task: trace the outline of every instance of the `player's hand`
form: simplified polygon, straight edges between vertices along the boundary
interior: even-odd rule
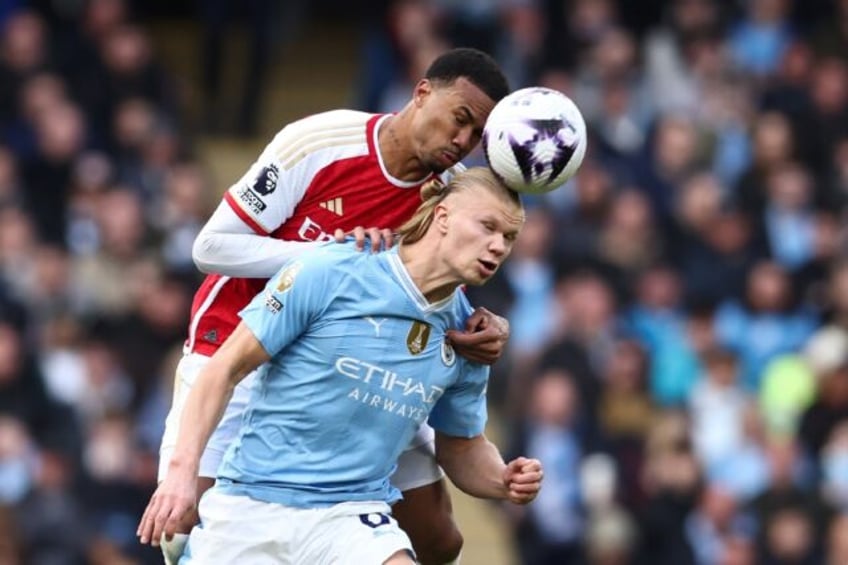
[[[507,490],[507,500],[513,503],[522,505],[527,504],[534,500],[540,491],[543,478],[543,470],[540,460],[520,457],[508,463],[504,472],[503,480]]]
[[[509,322],[505,319],[492,313],[483,307],[476,309],[466,322],[465,331],[449,330],[447,336],[451,344],[459,354],[471,361],[487,365],[491,365],[501,357],[509,337]]]
[[[353,236],[358,250],[364,250],[367,238],[370,242],[371,251],[376,252],[382,249],[388,249],[392,247],[394,243],[394,233],[388,229],[356,227],[351,232],[345,232],[341,229],[336,229],[334,233],[334,237],[337,243],[341,243],[345,241],[348,236]]]
[[[154,546],[158,546],[163,533],[168,541],[174,536],[182,519],[187,513],[195,511],[197,482],[196,477],[179,478],[179,473],[171,470],[166,478],[158,487],[154,493],[144,513],[137,529],[137,535],[143,544],[149,543]]]

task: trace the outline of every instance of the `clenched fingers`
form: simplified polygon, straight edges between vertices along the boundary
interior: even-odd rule
[[[541,485],[544,475],[541,462],[536,459],[531,459],[520,457],[508,463],[504,475],[504,481],[507,487],[508,492],[507,497],[511,502],[518,504],[525,504],[531,502],[537,495],[541,489]]]
[[[473,330],[461,331],[453,330],[447,331],[447,337],[460,355],[474,362],[491,365],[501,357],[508,338],[508,331],[498,324],[492,324],[483,317]]]

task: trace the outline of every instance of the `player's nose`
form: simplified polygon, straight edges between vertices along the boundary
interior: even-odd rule
[[[457,133],[452,142],[459,148],[463,155],[464,155],[470,152],[472,148],[473,132],[471,128],[461,128]]]

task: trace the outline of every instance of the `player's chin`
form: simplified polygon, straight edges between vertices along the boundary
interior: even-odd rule
[[[457,160],[444,153],[440,153],[434,156],[433,156],[428,165],[431,171],[436,174],[440,174],[452,167],[458,162]]]
[[[488,275],[480,273],[479,271],[475,271],[467,277],[464,283],[469,286],[481,286],[485,284],[490,280],[492,275]]]
[[[433,173],[431,174],[439,175],[445,172],[449,168],[445,166],[436,162],[429,164],[429,170]]]

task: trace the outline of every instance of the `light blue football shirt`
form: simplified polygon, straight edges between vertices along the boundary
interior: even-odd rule
[[[239,434],[223,460],[217,480],[223,491],[295,507],[323,507],[347,501],[378,500],[393,503],[401,494],[388,482],[399,455],[408,446],[420,424],[426,420],[441,433],[468,438],[483,433],[487,415],[485,397],[489,368],[458,356],[446,342],[446,330],[462,328],[472,309],[462,291],[431,305],[413,283],[395,249],[378,254],[356,251],[352,244],[330,244],[285,265],[258,296],[241,313],[243,321],[273,358],[259,371]]]

